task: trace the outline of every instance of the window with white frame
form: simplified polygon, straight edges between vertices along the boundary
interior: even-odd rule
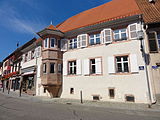
[[[31,59],[34,59],[35,57],[35,50],[32,50],[31,53]]]
[[[25,57],[25,61],[23,62],[27,62],[28,58],[28,54],[26,52]]]
[[[62,73],[62,64],[58,64],[58,73]]]
[[[121,29],[115,30],[113,31],[114,37],[114,41],[118,41],[127,40],[127,32],[126,27],[125,29]]]
[[[160,31],[158,34],[157,32],[157,37],[159,49],[160,49]]]
[[[129,27],[129,33],[130,39],[134,39],[137,38],[138,26],[138,24],[136,23],[132,24],[131,24],[127,27]]]
[[[45,63],[43,63],[43,73],[46,73],[47,71],[47,64]]]
[[[37,57],[40,57],[41,55],[41,47],[40,45],[37,49]]]
[[[96,74],[96,63],[95,59],[90,59],[90,74]]]
[[[76,38],[69,40],[69,49],[73,49],[77,48],[77,38]]]
[[[47,37],[44,41],[44,48],[48,48],[49,37],[48,39]]]
[[[90,45],[99,44],[100,44],[100,34],[94,34],[90,35],[89,39],[90,37],[89,41]]]
[[[76,61],[69,61],[68,64],[69,70],[68,68],[68,73],[69,75],[76,74]]]
[[[122,73],[129,72],[129,65],[128,56],[117,56],[116,59],[116,72],[118,73]]]
[[[50,48],[54,48],[56,43],[56,39],[55,38],[51,38],[50,41]]]

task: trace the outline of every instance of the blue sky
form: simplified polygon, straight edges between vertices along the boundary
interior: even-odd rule
[[[47,26],[51,23],[52,20],[53,25],[56,25],[62,22],[68,18],[85,10],[98,6],[112,0],[0,0],[0,42],[1,40],[0,49],[0,61],[1,61],[16,49],[16,43],[20,41],[20,45],[22,45],[36,36],[37,37],[35,33]]]

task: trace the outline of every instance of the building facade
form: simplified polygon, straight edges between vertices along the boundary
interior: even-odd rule
[[[92,9],[85,11],[70,18],[55,27],[56,26],[51,25],[38,32],[39,37],[38,39],[34,38],[18,49],[3,61],[3,75],[2,79],[5,79],[7,88],[8,84],[7,81],[12,80],[12,84],[20,83],[19,88],[22,86],[22,91],[31,95],[55,97],[74,99],[96,100],[116,102],[126,102],[145,103],[150,104],[155,103],[160,100],[160,13],[158,10],[160,7],[160,1],[136,0],[112,0],[112,1]]]

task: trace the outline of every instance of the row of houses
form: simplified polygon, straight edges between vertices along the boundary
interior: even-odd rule
[[[152,104],[157,102],[160,98],[160,8],[160,0],[113,0],[112,1],[83,12],[68,19],[62,23],[56,26],[50,25],[37,33],[40,38],[34,38],[22,46],[16,49],[14,52],[4,59],[1,65],[1,81],[0,85],[7,89],[16,90],[20,89],[24,92],[31,95],[41,96],[56,97],[74,99],[79,99],[82,97],[86,100],[95,100],[119,102],[131,102]]]

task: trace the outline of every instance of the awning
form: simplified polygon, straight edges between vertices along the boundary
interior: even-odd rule
[[[26,72],[22,74],[22,76],[31,75],[36,73],[33,71],[29,71],[31,72]]]

